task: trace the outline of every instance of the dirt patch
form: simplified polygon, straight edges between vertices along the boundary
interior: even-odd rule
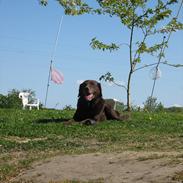
[[[3,138],[3,140],[14,142],[22,144],[23,143],[27,143],[31,141],[43,141],[48,139],[46,138],[31,138],[33,139],[27,138],[22,138],[15,136],[11,136]]]
[[[105,183],[146,183],[150,182],[167,183],[182,182],[182,180],[178,180],[172,179],[177,172],[181,172],[183,169],[183,158],[182,154],[172,153],[168,153],[148,152],[144,153],[140,152],[125,152],[123,153],[110,153],[106,154],[102,153],[91,154],[73,155],[62,155],[55,157],[51,159],[46,162],[41,162],[37,163],[29,170],[27,170],[20,175],[12,182],[17,181],[22,182],[29,181],[43,183],[48,183],[52,181],[57,182],[57,181],[72,180],[78,180],[87,182],[93,180],[100,180]]]

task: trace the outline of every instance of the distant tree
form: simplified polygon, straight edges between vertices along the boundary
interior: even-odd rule
[[[7,108],[8,104],[7,96],[0,94],[0,108]]]
[[[150,112],[156,112],[154,111],[159,112],[164,110],[164,107],[162,103],[161,102],[159,103],[157,102],[157,98],[153,97],[148,97],[144,104],[144,110]]]
[[[63,110],[69,110],[67,111],[74,110],[74,109],[71,105],[67,105],[63,107]]]
[[[11,89],[13,90],[9,91],[7,95],[4,95],[0,94],[0,108],[14,108],[18,109],[22,108],[22,102],[20,98],[19,100],[19,95],[20,91],[15,89]],[[35,100],[35,92],[30,89],[25,89],[21,91],[25,92],[29,92],[30,93],[30,97],[29,100],[32,104]]]
[[[7,98],[7,108],[21,108],[22,105],[21,101],[18,96],[19,95],[19,91],[15,89],[12,89],[12,90],[8,92],[8,94],[6,98]]]
[[[183,107],[178,107],[174,106],[172,107],[166,108],[166,111],[169,112],[179,112],[183,113]]]
[[[96,0],[99,6],[93,7],[89,6],[89,1],[85,0],[57,0],[64,9],[66,15],[81,15],[87,13],[102,15],[108,15],[111,17],[118,17],[120,21],[122,26],[129,32],[129,41],[125,44],[128,48],[128,53],[129,57],[128,61],[129,65],[129,69],[127,82],[127,86],[123,87],[126,91],[127,95],[127,107],[130,112],[131,108],[131,82],[133,74],[137,71],[150,66],[157,65],[157,63],[149,63],[137,68],[137,67],[143,60],[143,56],[148,54],[157,56],[158,60],[164,59],[160,64],[165,64],[171,66],[178,67],[183,65],[179,64],[170,64],[165,60],[164,49],[168,46],[169,35],[167,41],[165,39],[164,34],[183,29],[183,24],[179,22],[177,18],[179,13],[182,6],[183,0],[181,0],[181,5],[178,11],[177,15],[174,16],[173,8],[172,6],[178,3],[178,0],[158,0],[154,1],[150,0]],[[90,44],[93,49],[98,49],[104,51],[106,50],[113,51],[119,50],[120,46],[125,45],[123,44],[116,44],[114,43],[106,44],[101,41],[97,40],[97,38],[93,38]],[[47,5],[47,0],[39,0],[42,5]],[[154,38],[155,39],[154,43],[150,43],[149,40]],[[100,79],[107,80],[106,75]],[[111,74],[111,81],[115,81]],[[159,39],[164,37],[161,41]]]

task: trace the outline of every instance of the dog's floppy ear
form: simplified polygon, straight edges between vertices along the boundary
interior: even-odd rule
[[[102,90],[101,85],[102,84],[98,83],[98,87],[100,91],[100,92],[99,96],[102,97]]]
[[[79,98],[82,94],[83,83],[81,83],[79,87],[79,91],[78,96]]]

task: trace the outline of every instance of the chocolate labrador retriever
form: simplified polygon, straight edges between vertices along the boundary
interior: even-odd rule
[[[80,122],[84,124],[94,124],[97,122],[103,121],[106,120],[123,120],[127,118],[127,116],[121,116],[119,112],[115,111],[111,105],[105,101],[102,97],[102,91],[100,83],[94,80],[87,80],[80,84],[78,97],[77,109],[74,115],[73,119],[78,122]]]

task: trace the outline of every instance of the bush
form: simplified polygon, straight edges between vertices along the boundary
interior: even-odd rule
[[[166,109],[166,111],[171,112],[183,112],[183,107],[177,107],[173,106],[175,107],[170,107]]]
[[[19,100],[19,95],[20,91],[15,89],[12,89],[12,90],[8,92],[8,95],[4,95],[0,94],[0,108],[13,108],[18,109],[22,108],[22,102],[20,98]],[[35,98],[34,100],[35,96],[35,92],[30,89],[26,90],[23,90],[23,92],[28,92],[30,93],[30,97],[29,100],[31,103],[34,102]]]
[[[144,104],[144,110],[150,112],[160,112],[164,110],[164,107],[162,103],[161,102],[159,103],[157,102],[157,98],[153,97],[148,97]]]
[[[0,108],[5,108],[5,106],[9,105],[7,104],[8,102],[7,97],[1,94],[0,95]]]
[[[22,106],[21,100],[19,99],[18,94],[19,96],[19,91],[14,89],[10,91],[7,96],[1,94],[0,97],[0,108],[21,108]]]

